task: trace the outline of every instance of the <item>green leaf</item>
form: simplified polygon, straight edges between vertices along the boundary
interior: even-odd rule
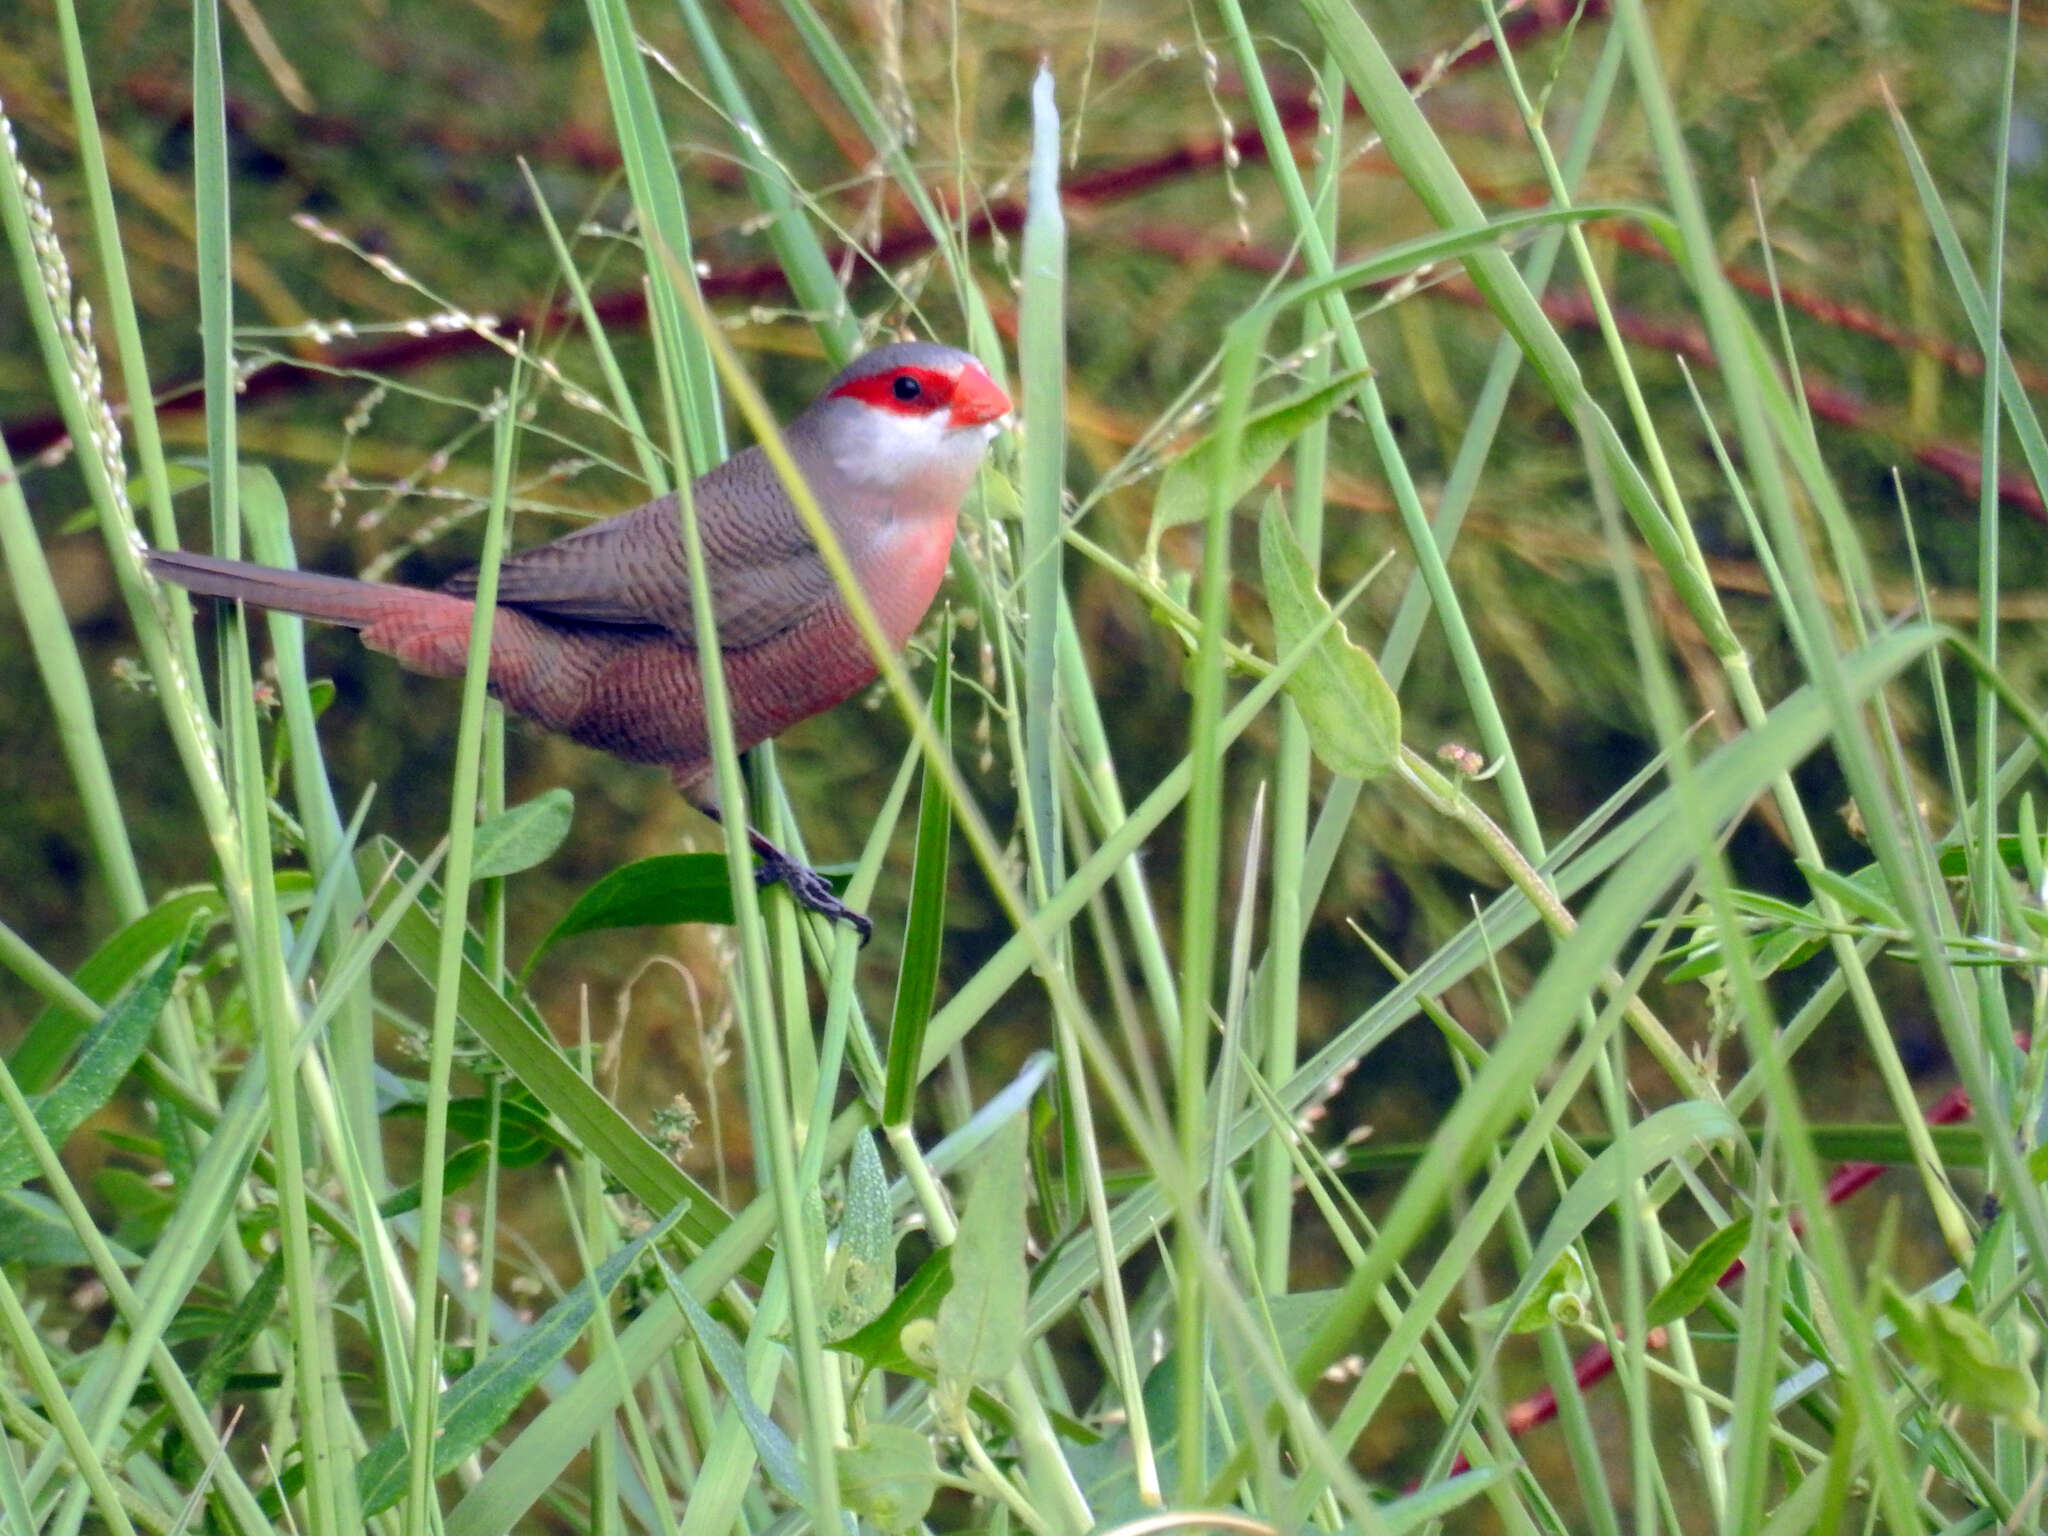
[[[964,1399],[966,1387],[1002,1377],[1016,1361],[1023,1339],[1027,1297],[1025,1195],[1026,1126],[1021,1116],[1010,1119],[992,1139],[977,1168],[952,1247],[952,1288],[937,1310],[936,1367],[941,1382]]]
[[[2028,891],[2039,892],[2048,887],[2048,859],[2044,859],[2044,853],[2032,793],[2025,793],[2019,798],[2017,839],[2021,857],[2026,873]]]
[[[1882,1293],[1882,1306],[1907,1354],[1934,1377],[1943,1396],[1953,1403],[2012,1423],[2037,1439],[2048,1438],[2048,1432],[2035,1413],[2039,1389],[2027,1365],[2037,1342],[2031,1330],[2015,1323],[2020,1343],[2017,1360],[1974,1314],[1958,1306],[1905,1295],[1887,1280]]]
[[[1648,1327],[1664,1326],[1686,1316],[1699,1307],[1741,1255],[1749,1239],[1753,1218],[1746,1214],[1713,1233],[1698,1246],[1683,1265],[1652,1298],[1645,1312]]]
[[[798,1504],[808,1503],[807,1481],[797,1453],[787,1434],[758,1405],[749,1384],[744,1351],[737,1340],[679,1282],[664,1263],[663,1270],[671,1294],[683,1312],[700,1348],[725,1387],[729,1402],[737,1410],[753,1442],[758,1457],[772,1484],[786,1497]]]
[[[477,827],[473,848],[472,878],[479,880],[504,877],[534,867],[552,855],[566,837],[573,817],[574,803],[570,791],[559,786],[484,821]]]
[[[1293,441],[1344,402],[1373,371],[1368,367],[1342,373],[1323,384],[1251,413],[1245,419],[1235,463],[1236,478],[1225,490],[1225,502],[1235,505],[1271,471]],[[1206,519],[1222,449],[1214,433],[1205,437],[1167,466],[1155,497],[1147,546],[1148,555],[1156,555],[1159,538],[1166,529]]]
[[[1567,1247],[1557,1254],[1535,1285],[1529,1289],[1510,1316],[1505,1301],[1468,1316],[1471,1322],[1490,1331],[1505,1331],[1512,1334],[1529,1334],[1555,1323],[1574,1327],[1587,1315],[1591,1291],[1584,1263],[1575,1247]]]
[[[608,874],[585,891],[535,949],[523,970],[529,975],[549,950],[565,939],[589,932],[628,927],[690,923],[730,924],[734,921],[725,857],[722,853],[656,855],[627,865]]]
[[[172,498],[206,483],[209,477],[202,460],[175,458],[164,461],[165,480]],[[88,505],[64,516],[55,527],[60,536],[95,530],[99,525],[99,513],[96,507]],[[127,482],[126,491],[129,502],[138,506],[146,504],[151,493],[146,477],[136,475]]]
[[[845,1207],[826,1281],[824,1323],[828,1338],[850,1334],[882,1314],[894,1293],[896,1242],[889,1197],[888,1181],[870,1133],[856,1136],[847,1174]]]
[[[1890,899],[1890,893],[1881,868],[1875,864],[1867,866],[1852,876],[1844,876],[1826,868],[1800,860],[1799,867],[1816,893],[1830,896],[1846,910],[1879,927],[1896,930],[1905,928],[1907,924]]]
[[[592,1318],[596,1306],[679,1219],[687,1207],[679,1205],[599,1266],[594,1282],[573,1287],[528,1330],[487,1357],[485,1363],[464,1374],[443,1393],[435,1420],[434,1475],[441,1476],[472,1454],[507,1421],[545,1374],[566,1354]],[[373,1515],[393,1506],[407,1489],[408,1451],[403,1425],[388,1432],[359,1463],[357,1474],[358,1493],[364,1515]]]
[[[97,1169],[90,1181],[101,1202],[114,1213],[113,1234],[120,1243],[144,1252],[152,1249],[179,1205],[175,1193],[136,1170],[112,1162]]]
[[[117,994],[202,917],[210,924],[225,920],[227,905],[217,889],[209,885],[174,891],[115,933],[72,976],[74,983],[88,996],[103,1004]],[[10,1060],[10,1067],[25,1094],[48,1087],[90,1021],[68,1008],[52,1003],[38,1014]]]
[[[838,1450],[836,1457],[841,1494],[849,1508],[870,1521],[887,1536],[897,1536],[916,1527],[930,1509],[937,1486],[939,1471],[931,1439],[908,1426],[887,1421],[870,1421],[859,1444]]]
[[[831,1341],[831,1347],[859,1358],[869,1370],[878,1369],[905,1374],[929,1373],[929,1361],[915,1359],[905,1347],[902,1336],[905,1328],[914,1323],[931,1324],[952,1285],[952,1249],[940,1248],[933,1251],[878,1316],[853,1333]]]
[[[211,1334],[212,1342],[192,1379],[193,1392],[201,1402],[218,1402],[233,1371],[271,1318],[283,1282],[283,1253],[281,1249],[271,1254],[230,1316]]]
[[[1286,682],[1286,690],[1299,709],[1316,755],[1333,771],[1351,777],[1370,780],[1387,772],[1400,757],[1401,714],[1398,700],[1371,656],[1351,641],[1341,621],[1333,624]],[[1270,503],[1261,517],[1260,540],[1262,571],[1278,649],[1284,656],[1331,612],[1278,504]]]
[[[447,1122],[449,1130],[477,1142],[489,1141],[500,1168],[530,1167],[556,1152],[572,1157],[576,1149],[560,1135],[549,1118],[524,1097],[502,1096],[498,1107],[497,1136],[492,1140],[491,1104],[487,1097],[471,1096],[448,1101]],[[424,1099],[400,1100],[385,1111],[386,1118],[410,1118],[424,1115]]]
[[[90,1264],[91,1259],[62,1209],[54,1201],[32,1190],[0,1188],[0,1264],[18,1263],[35,1266],[69,1266]],[[108,1246],[118,1263],[130,1267],[141,1264],[141,1256],[117,1242],[108,1240]]]
[[[111,1008],[88,1033],[74,1066],[57,1087],[30,1100],[37,1123],[53,1146],[61,1147],[75,1129],[110,1099],[142,1053],[171,994],[175,978],[190,951],[190,937],[178,938],[152,975]],[[38,1172],[36,1162],[25,1135],[9,1115],[0,1125],[0,1190],[17,1186]]]
[[[490,1164],[492,1148],[485,1143],[471,1143],[452,1152],[443,1162],[443,1193],[451,1195],[466,1187]],[[394,1191],[378,1203],[378,1213],[387,1220],[418,1209],[422,1199],[422,1182],[415,1181]]]

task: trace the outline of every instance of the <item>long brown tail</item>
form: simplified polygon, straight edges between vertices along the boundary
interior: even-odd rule
[[[151,574],[201,595],[248,602],[252,605],[362,630],[391,615],[395,608],[418,600],[422,593],[336,576],[281,569],[183,551],[151,551],[145,561]]]
[[[393,656],[411,670],[434,676],[460,676],[465,669],[474,604],[471,599],[446,593],[277,568],[181,551],[151,551],[145,561],[152,575],[201,595],[245,602],[267,609],[357,629],[365,646]],[[514,675],[541,638],[524,616],[500,609],[493,647],[493,682],[505,683],[499,667],[509,664]],[[552,724],[543,712],[508,696],[507,703]]]

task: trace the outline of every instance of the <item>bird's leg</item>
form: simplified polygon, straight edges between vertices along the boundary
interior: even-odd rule
[[[867,916],[842,902],[825,877],[749,825],[745,829],[749,844],[761,861],[754,872],[757,887],[781,883],[798,904],[831,920],[844,921],[855,929],[863,946],[872,938],[873,924]],[[722,825],[723,816],[717,804],[697,803],[697,808]]]

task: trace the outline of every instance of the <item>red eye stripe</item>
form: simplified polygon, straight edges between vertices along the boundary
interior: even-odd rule
[[[950,375],[933,369],[911,366],[900,366],[848,381],[832,391],[833,397],[849,398],[904,416],[926,416],[950,407],[954,393],[954,380]],[[899,380],[908,380],[916,385],[915,395],[905,398],[909,391]]]

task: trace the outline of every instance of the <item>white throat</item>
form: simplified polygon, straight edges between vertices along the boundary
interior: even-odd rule
[[[861,418],[833,423],[836,429],[825,434],[826,455],[836,481],[858,501],[883,504],[896,517],[953,512],[970,483],[997,428],[993,425],[954,427],[943,412],[914,416],[870,409]]]

